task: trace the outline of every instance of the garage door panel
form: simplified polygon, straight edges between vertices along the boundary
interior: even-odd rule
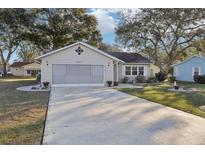
[[[54,64],[52,69],[53,79],[53,84],[102,84],[103,82],[103,66],[101,65],[82,65],[64,64]]]
[[[91,76],[91,66],[87,65],[83,66],[85,65],[67,65],[68,73],[68,75],[73,76],[82,76],[80,75],[87,76]]]
[[[102,66],[92,66],[92,78],[93,82],[99,83],[97,82],[103,82],[103,71]]]
[[[61,80],[62,82],[64,80],[67,73],[66,66],[67,65],[53,65],[52,71],[53,69],[53,73],[52,76],[53,74],[53,79],[56,79],[52,81],[54,82],[52,83],[57,84],[61,84]]]

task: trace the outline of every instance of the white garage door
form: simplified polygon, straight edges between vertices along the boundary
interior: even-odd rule
[[[66,64],[54,64],[52,67],[52,76],[53,84],[103,84],[103,66],[101,65],[84,65]]]

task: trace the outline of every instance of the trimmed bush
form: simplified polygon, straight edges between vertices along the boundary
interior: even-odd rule
[[[107,81],[108,86],[111,87],[112,83],[112,81]]]
[[[36,78],[37,82],[40,82],[41,80],[41,74],[39,74],[41,73],[37,74]]]
[[[114,86],[118,86],[118,82],[115,81],[114,84]]]
[[[150,77],[145,81],[148,83],[156,83],[157,81],[156,77]]]
[[[198,75],[194,75],[193,78],[195,82],[198,82]]]
[[[171,82],[172,82],[176,81],[176,77],[173,76],[169,76],[171,77],[168,77],[168,81]]]
[[[49,84],[49,82],[43,82],[43,86],[46,88],[48,88]]]
[[[205,84],[205,75],[195,75],[194,77],[194,81],[201,84]]]
[[[160,73],[156,73],[155,76],[157,80],[157,81],[162,82],[166,79],[166,74],[162,72],[158,72]]]
[[[138,83],[144,83],[145,81],[145,77],[143,76],[138,76],[135,78],[137,84]]]
[[[122,80],[122,83],[128,83],[128,77],[124,77]]]

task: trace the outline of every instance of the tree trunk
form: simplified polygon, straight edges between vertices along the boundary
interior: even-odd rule
[[[7,75],[7,69],[6,68],[7,64],[5,63],[3,63],[3,77],[6,77]]]

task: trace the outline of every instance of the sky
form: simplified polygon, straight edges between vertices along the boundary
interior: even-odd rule
[[[115,32],[115,28],[117,27],[119,20],[119,15],[118,13],[119,9],[88,9],[88,14],[94,15],[97,19],[98,23],[97,27],[100,31],[103,38],[103,42],[105,43],[114,44],[115,42],[115,36],[116,38]],[[18,58],[15,52],[11,57],[10,62],[11,63]]]
[[[91,14],[95,16],[97,18],[98,24],[97,28],[99,29],[101,33],[103,38],[103,42],[105,43],[114,44],[115,42],[115,36],[116,38],[115,31],[115,27],[116,29],[119,22],[119,15],[118,13],[119,9],[88,9],[89,14]]]

